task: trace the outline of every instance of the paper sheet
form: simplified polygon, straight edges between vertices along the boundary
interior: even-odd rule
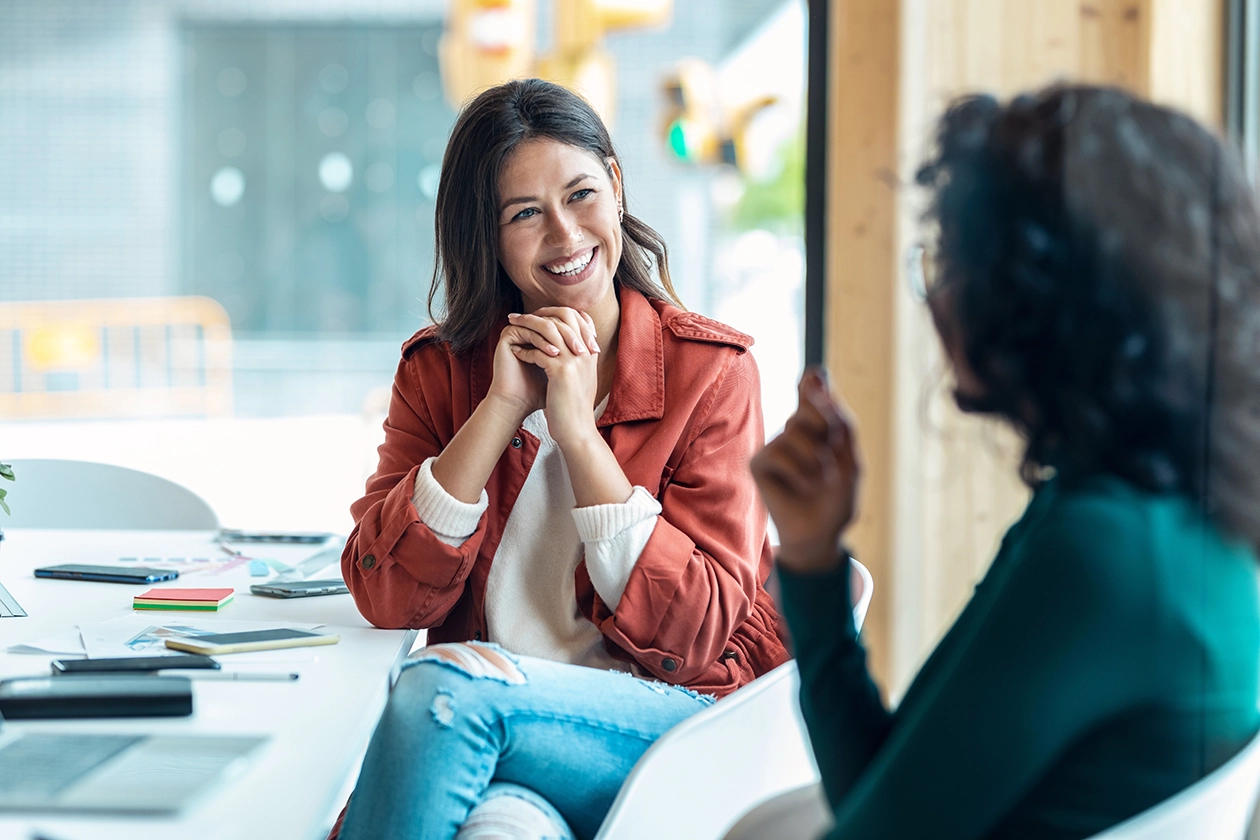
[[[6,649],[8,653],[19,654],[73,656],[85,656],[86,652],[78,631],[55,636],[51,636],[10,646]]]

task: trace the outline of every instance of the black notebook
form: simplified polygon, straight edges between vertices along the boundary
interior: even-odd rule
[[[187,677],[140,674],[103,676],[26,677],[0,681],[0,715],[8,719],[186,716],[193,713],[191,682]]]

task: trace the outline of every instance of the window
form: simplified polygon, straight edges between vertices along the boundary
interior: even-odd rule
[[[40,350],[0,322],[0,407],[6,430],[0,456],[107,460],[163,474],[202,493],[230,526],[350,530],[349,508],[371,470],[400,344],[429,320],[426,302],[433,265],[433,201],[442,152],[456,112],[444,99],[438,49],[447,4],[434,0],[295,4],[281,0],[120,0],[103,6],[64,0],[19,0],[0,6],[0,149],[0,264],[5,265],[0,311],[22,301],[55,301],[74,312],[44,331]],[[677,289],[686,305],[755,336],[769,431],[781,424],[793,407],[801,356],[803,119],[805,20],[803,0],[676,1],[668,27],[611,34],[604,41],[615,66],[616,102],[611,127],[626,172],[629,207],[665,236]],[[722,153],[742,165],[682,161],[669,144],[665,83],[685,58],[712,68],[714,106],[738,117],[739,133],[727,132]],[[109,332],[103,323],[137,298],[164,301],[203,298],[189,327],[158,323]],[[159,400],[148,387],[211,383],[224,390],[209,400]],[[550,50],[556,3],[537,4],[538,51]],[[2,401],[36,387],[60,393],[56,412],[44,400]],[[136,353],[127,396],[119,395],[121,349]],[[176,358],[213,361],[224,369],[169,372]],[[225,315],[231,340],[205,348],[196,337],[221,336]],[[104,393],[75,401],[90,386]]]

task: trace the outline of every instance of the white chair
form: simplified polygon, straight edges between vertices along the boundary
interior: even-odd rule
[[[799,708],[799,678],[795,662],[788,662],[683,722],[662,736],[642,757],[626,779],[595,840],[636,840],[655,837],[718,838],[749,808],[789,790],[818,781],[818,773]],[[854,620],[860,630],[872,595],[873,583],[868,569],[852,560],[852,594]],[[695,795],[679,795],[690,790]]]
[[[1260,789],[1260,735],[1256,735],[1238,755],[1197,783],[1155,806],[1094,836],[1090,840],[1243,840],[1258,837],[1257,826],[1248,834]],[[780,795],[752,810],[726,835],[725,840],[758,840],[763,837],[781,840],[811,840],[831,825],[830,811],[818,782]]]
[[[6,484],[11,516],[0,516],[0,526],[18,528],[116,529],[123,530],[217,530],[219,526],[217,515],[208,503],[195,493],[176,483],[152,474],[114,465],[72,460],[32,459],[11,461],[17,480]]]
[[[1185,838],[1201,838],[1205,840],[1245,840],[1260,790],[1260,735],[1256,735],[1240,753],[1197,783],[1150,809],[1093,837],[1092,840],[1181,840]]]

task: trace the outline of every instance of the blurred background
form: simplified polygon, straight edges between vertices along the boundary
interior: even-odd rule
[[[0,12],[0,456],[77,458],[122,464],[164,475],[203,494],[229,526],[349,531],[349,507],[371,472],[401,342],[431,320],[426,305],[433,267],[433,206],[444,146],[460,103],[484,86],[515,75],[539,75],[569,84],[588,96],[611,126],[626,176],[629,207],[666,237],[676,286],[686,306],[756,336],[768,428],[780,426],[792,407],[801,362],[803,147],[806,17],[802,0],[221,0],[5,0]],[[9,500],[21,505],[20,475]]]
[[[677,288],[688,307],[755,335],[768,434],[773,434],[793,408],[806,314],[835,383],[859,419],[865,465],[862,513],[847,538],[877,583],[862,633],[872,667],[894,698],[965,602],[1029,491],[1015,476],[1022,443],[1008,430],[956,411],[934,331],[906,276],[906,253],[923,237],[913,171],[930,147],[933,124],[951,98],[978,90],[1003,97],[1063,80],[1114,85],[1189,113],[1231,140],[1253,177],[1260,169],[1260,0],[714,0],[4,0],[0,5],[0,458],[61,457],[120,463],[163,475],[202,493],[231,527],[349,531],[349,507],[372,468],[401,341],[429,322],[433,202],[444,144],[460,102],[481,87],[515,75],[541,75],[581,90],[608,120],[623,161],[630,209],[665,235]],[[809,31],[813,37],[821,142],[809,168],[824,211],[812,216],[811,306],[804,312],[804,104]],[[7,501],[22,504],[20,474]]]

